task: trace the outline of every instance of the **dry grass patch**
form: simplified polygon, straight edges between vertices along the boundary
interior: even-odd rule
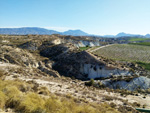
[[[1,91],[0,92],[0,108],[4,109],[6,101],[6,97],[4,93]]]
[[[17,111],[25,113],[42,113],[43,110],[44,112],[44,108],[45,100],[35,93],[29,93],[26,95],[22,97],[24,98],[20,100],[20,103],[18,107],[16,107],[16,111]]]
[[[94,104],[86,102],[83,100],[73,98],[71,95],[61,96],[62,97],[54,95],[53,95],[48,92],[47,93],[48,89],[45,87],[41,87],[41,89],[38,85],[30,83],[31,84],[21,81],[18,80],[14,81],[4,81],[0,80],[0,108],[3,109],[11,108],[12,109],[16,112],[27,113],[102,113],[106,112],[117,113],[118,111],[107,104],[106,103],[102,104]],[[42,96],[40,94],[39,95],[37,91],[42,91]],[[46,94],[46,96],[43,95],[44,94]],[[33,88],[36,87],[37,85],[37,88]]]

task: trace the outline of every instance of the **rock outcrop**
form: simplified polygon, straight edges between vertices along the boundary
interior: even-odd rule
[[[130,80],[128,79],[129,80],[124,80],[114,81],[110,80],[110,79],[102,81],[105,86],[110,88],[117,89],[124,89],[132,91],[140,89],[144,89],[145,90],[150,88],[150,79],[149,78],[140,76],[141,77],[137,77]]]
[[[92,79],[99,78],[106,78],[114,76],[131,76],[132,73],[127,70],[122,70],[117,68],[109,67],[105,65],[101,65],[95,64],[96,65],[88,64],[82,64],[80,68],[80,72],[84,74],[87,74],[89,79],[94,78]]]

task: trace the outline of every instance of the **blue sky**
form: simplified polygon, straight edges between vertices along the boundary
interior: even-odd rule
[[[54,29],[60,31],[64,31],[70,29],[80,29],[88,33],[100,35],[105,35],[112,34],[114,35],[120,32],[123,32],[137,34],[145,34],[150,33],[150,0],[0,0],[0,27],[6,27],[4,28],[11,27],[41,27],[50,29]]]

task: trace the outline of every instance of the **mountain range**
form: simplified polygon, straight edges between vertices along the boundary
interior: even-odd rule
[[[145,38],[150,38],[150,34],[143,35],[133,34],[128,34],[123,32],[119,33],[116,35],[107,35],[101,36],[97,35],[89,34],[81,30],[69,30],[64,32],[60,32],[53,30],[49,30],[44,28],[34,27],[24,27],[20,28],[0,28],[0,34],[16,35],[23,35],[32,34],[47,35],[57,34],[64,35],[80,36],[93,36],[111,38],[109,37],[113,38],[122,37],[134,37],[132,36],[136,37]]]
[[[24,27],[22,28],[0,28],[0,34],[16,35],[21,35],[34,34],[45,35],[58,34],[65,35],[80,36],[88,36],[89,34],[84,32],[80,30],[70,30],[63,32],[59,32],[54,30],[50,30],[42,28],[34,27]]]
[[[120,33],[119,33],[116,35],[105,35],[102,37],[107,37],[107,38],[111,37],[112,38],[125,37],[132,37],[145,38],[150,38],[150,34],[143,35],[135,34],[130,34],[122,32]]]

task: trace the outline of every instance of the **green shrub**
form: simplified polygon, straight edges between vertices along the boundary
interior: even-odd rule
[[[85,85],[88,86],[93,86],[94,84],[94,79],[91,79],[89,82],[85,82]]]
[[[100,88],[105,88],[105,86],[102,82],[98,82],[99,89]]]
[[[80,47],[79,49],[82,51],[84,51],[90,48],[91,47],[85,46],[87,47]]]

